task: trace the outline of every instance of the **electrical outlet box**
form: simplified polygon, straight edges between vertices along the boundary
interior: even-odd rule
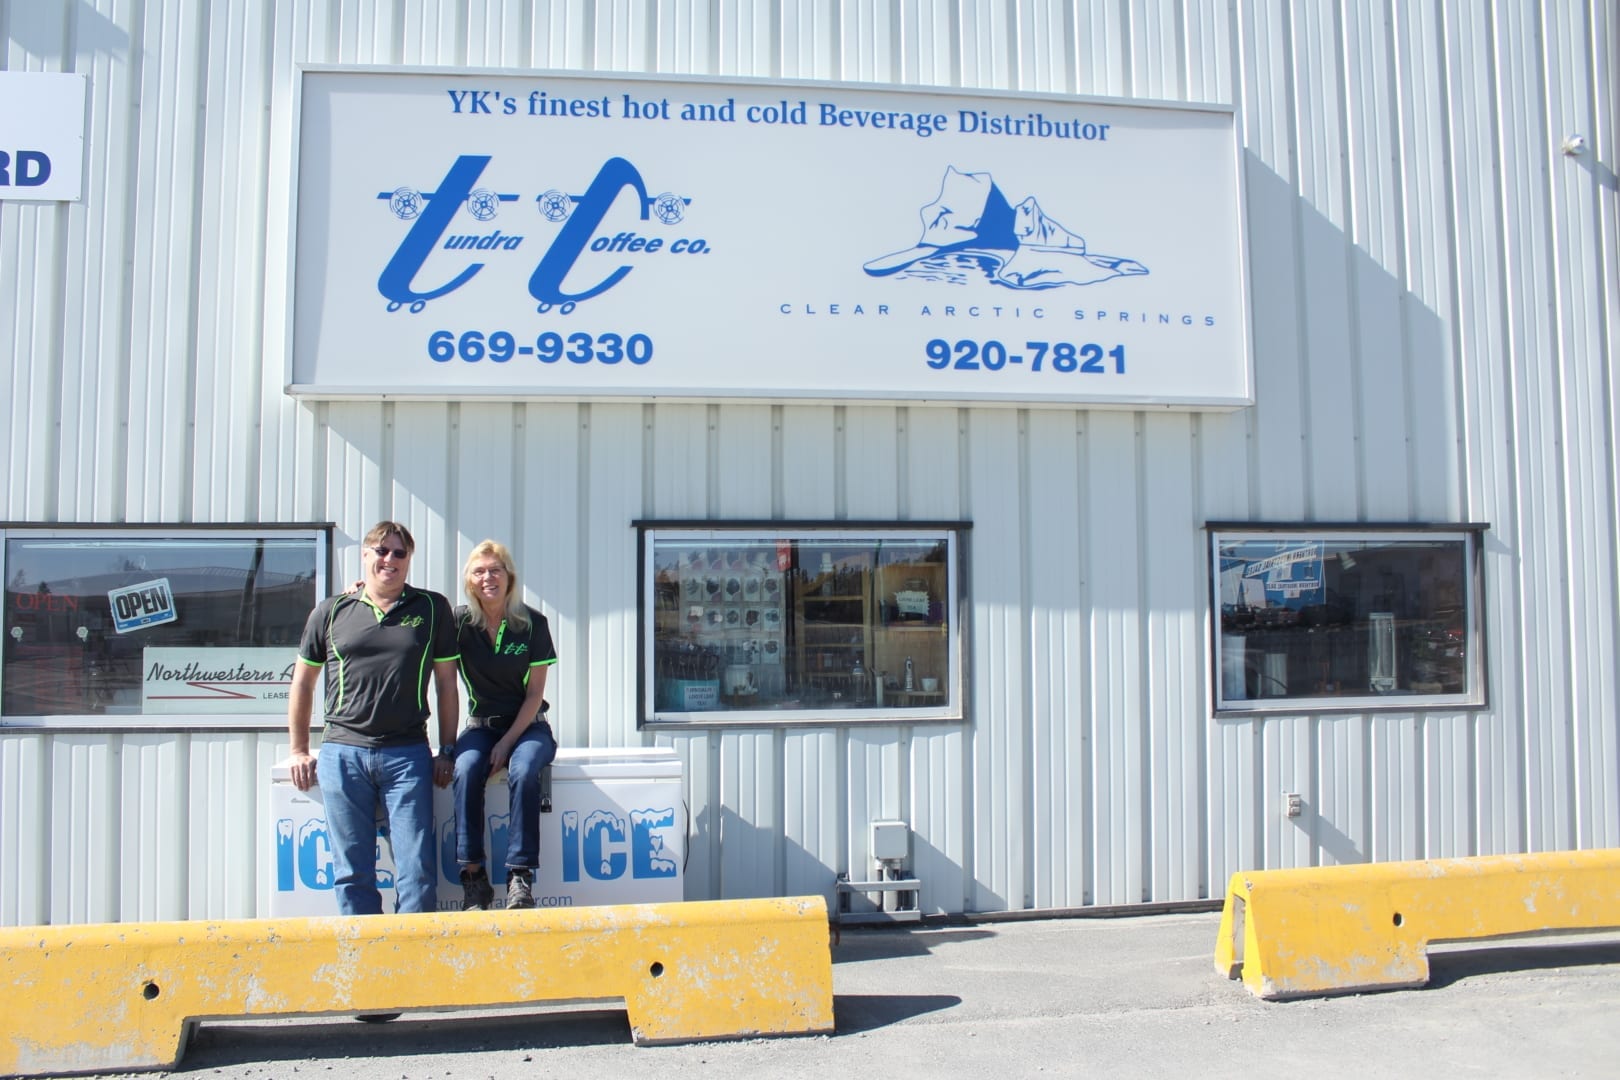
[[[871,822],[871,854],[874,859],[886,861],[904,861],[909,853],[909,827],[906,822],[893,820]]]

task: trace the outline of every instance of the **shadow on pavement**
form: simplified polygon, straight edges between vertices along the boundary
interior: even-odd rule
[[[548,1009],[534,1013],[442,1016],[429,1013],[409,1014],[387,1025],[366,1025],[339,1018],[253,1022],[207,1022],[196,1028],[176,1070],[188,1072],[245,1064],[312,1059],[383,1058],[462,1052],[515,1051],[630,1044],[631,1038],[626,1010],[607,1006],[589,1009]]]
[[[1430,951],[1430,979],[1425,989],[1445,988],[1470,977],[1519,971],[1532,971],[1620,964],[1620,942],[1510,943],[1505,942],[1487,946],[1451,947]]]
[[[962,1004],[962,998],[952,995],[835,995],[834,1002],[835,1031],[831,1038],[845,1037],[882,1028],[929,1013],[956,1007]]]
[[[519,1013],[437,1015],[432,1013],[408,1014],[386,1025],[367,1025],[340,1018],[205,1022],[195,1029],[176,1071],[192,1072],[258,1063],[350,1058],[386,1059],[429,1054],[538,1051],[566,1048],[631,1045],[631,1037],[626,1010],[609,1006],[585,1008],[576,1006]],[[962,999],[953,995],[834,995],[834,1039],[880,1029],[916,1017],[961,1005]]]
[[[997,936],[993,930],[957,927],[911,926],[846,926],[838,929],[832,951],[832,964],[928,956],[939,946],[991,939]]]

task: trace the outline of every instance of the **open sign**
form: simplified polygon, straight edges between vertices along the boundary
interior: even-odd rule
[[[175,621],[177,617],[170,585],[166,578],[139,583],[108,593],[116,631],[121,633]]]

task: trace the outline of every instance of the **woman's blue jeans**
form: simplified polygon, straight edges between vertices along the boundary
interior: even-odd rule
[[[384,812],[395,865],[396,912],[403,913],[430,912],[437,910],[437,865],[434,857],[433,762],[427,742],[417,744],[369,748],[327,742],[321,746],[317,762],[317,774],[333,856],[334,888],[340,913],[348,915],[380,914],[382,910],[377,871],[379,806]]]
[[[541,772],[556,757],[557,745],[549,724],[540,719],[527,726],[514,747],[507,766],[510,812],[508,845],[505,863],[510,868],[534,869],[538,867]],[[457,737],[454,782],[457,862],[463,866],[485,863],[485,788],[490,776],[490,754],[503,733],[487,727],[468,727]]]

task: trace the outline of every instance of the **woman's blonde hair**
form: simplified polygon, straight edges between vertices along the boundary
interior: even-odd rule
[[[486,538],[475,546],[469,555],[463,570],[464,591],[469,601],[468,609],[470,622],[480,629],[487,629],[486,618],[478,595],[475,591],[471,575],[474,563],[493,556],[501,563],[506,575],[505,622],[517,629],[526,629],[529,624],[527,610],[521,598],[522,594],[511,553],[504,545]]]

